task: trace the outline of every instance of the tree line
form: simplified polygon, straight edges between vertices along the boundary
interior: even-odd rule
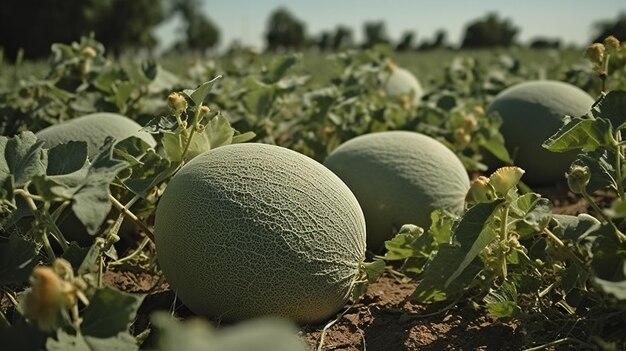
[[[28,59],[48,56],[51,42],[71,42],[90,32],[114,54],[138,48],[153,49],[158,45],[158,40],[154,35],[154,28],[164,21],[178,15],[184,22],[182,39],[175,43],[174,50],[191,50],[201,52],[214,48],[220,43],[221,33],[214,21],[201,10],[201,0],[62,0],[3,0],[3,9],[0,13],[0,45],[7,57],[12,58],[22,49]],[[265,37],[265,49],[270,51],[312,49],[323,51],[334,51],[350,47],[368,48],[380,44],[388,44],[398,51],[425,50],[447,48],[453,48],[447,39],[447,33],[443,30],[438,30],[433,37],[419,40],[415,31],[405,31],[396,42],[387,35],[385,21],[370,21],[363,24],[364,39],[359,43],[355,43],[353,29],[343,25],[311,36],[307,33],[305,22],[285,8],[278,8],[271,13],[266,24]],[[517,37],[521,30],[508,19],[501,18],[495,13],[488,14],[467,24],[462,40],[458,48],[465,49],[518,46]],[[608,35],[613,35],[622,40],[626,40],[626,12],[619,15],[617,19],[598,22],[595,26],[595,41],[600,41]],[[528,45],[534,48],[557,48],[561,46],[559,38],[535,38]]]

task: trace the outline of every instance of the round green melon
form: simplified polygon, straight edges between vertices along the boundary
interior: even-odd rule
[[[324,164],[342,179],[355,195],[362,207],[367,225],[367,248],[377,254],[384,246],[385,241],[390,239],[403,224],[414,224],[427,229],[430,224],[430,213],[436,209],[444,209],[454,212],[462,211],[466,194],[469,189],[469,177],[461,162],[456,155],[440,142],[423,134],[405,131],[390,131],[367,134],[354,138],[341,145],[329,155]]]
[[[181,169],[170,181],[157,207],[155,218],[155,237],[158,261],[166,278],[183,303],[197,314],[230,321],[268,315],[283,317],[300,322],[318,322],[333,316],[348,300],[365,254],[365,222],[358,202],[345,184],[324,166],[305,156],[285,148],[262,144],[235,144],[214,149],[195,158]]]
[[[62,123],[48,127],[36,133],[37,138],[44,141],[46,147],[50,148],[71,141],[83,141],[87,143],[89,158],[93,158],[98,153],[99,149],[104,143],[106,138],[110,136],[115,138],[118,142],[131,136],[135,136],[143,140],[152,147],[156,146],[156,142],[152,135],[141,130],[142,126],[129,118],[118,114],[110,113],[94,113],[66,121]]]
[[[387,96],[394,98],[399,98],[403,96],[412,97],[411,103],[414,107],[420,104],[423,93],[423,89],[417,78],[409,71],[403,68],[392,65],[388,68],[391,72],[385,71],[381,78],[384,90]]]
[[[536,185],[545,184],[565,179],[564,175],[577,155],[576,151],[561,153],[554,153],[543,148],[542,144],[563,126],[563,117],[567,115],[578,117],[587,113],[594,102],[593,98],[582,90],[570,84],[562,82],[545,80],[520,83],[501,92],[488,107],[487,113],[498,113],[502,119],[502,125],[500,130],[505,140],[506,148],[514,160],[514,164],[520,167],[526,171],[523,179],[526,183]],[[487,162],[492,169],[502,165],[487,158]]]

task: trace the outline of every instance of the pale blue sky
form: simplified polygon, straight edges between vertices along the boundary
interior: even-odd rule
[[[358,43],[362,38],[362,26],[365,21],[374,20],[385,20],[389,37],[396,42],[405,30],[415,30],[419,42],[425,39],[431,39],[437,29],[447,30],[449,42],[456,45],[462,38],[465,25],[472,20],[482,17],[489,11],[497,12],[501,17],[508,18],[522,30],[518,37],[523,43],[536,36],[559,37],[566,43],[584,44],[591,39],[593,31],[592,23],[602,19],[615,19],[621,11],[626,11],[626,0],[519,0],[515,1],[479,0],[472,1],[450,0],[430,0],[426,1],[408,0],[257,0],[203,0],[203,9],[216,23],[220,27],[222,38],[221,47],[235,39],[239,39],[242,43],[262,48],[264,44],[263,37],[268,17],[273,10],[281,6],[287,7],[294,15],[306,23],[308,35],[318,34],[323,30],[334,29],[336,25],[343,24],[352,28]],[[165,44],[174,40],[179,23],[173,20],[159,28],[157,32]]]

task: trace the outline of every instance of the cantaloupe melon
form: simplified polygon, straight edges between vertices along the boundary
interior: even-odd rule
[[[238,320],[267,315],[289,318],[299,322],[317,322],[329,318],[345,304],[357,279],[365,251],[365,222],[358,202],[345,184],[324,166],[305,156],[285,148],[262,144],[235,144],[214,149],[195,158],[183,167],[171,180],[158,204],[155,219],[155,237],[158,261],[166,278],[183,303],[197,314],[224,320]]]
[[[55,146],[72,140],[77,141],[85,141],[88,146],[88,155],[91,159],[98,153],[99,149],[104,143],[105,139],[109,136],[113,137],[119,141],[131,136],[135,136],[143,140],[152,147],[156,145],[156,141],[151,134],[139,130],[143,127],[129,118],[118,114],[110,113],[94,113],[66,121],[62,123],[48,127],[36,133],[37,138],[45,142],[45,147],[50,148]]]
[[[384,247],[384,241],[391,239],[397,230],[404,224],[414,224],[425,228],[429,228],[431,212],[436,209],[444,209],[455,212],[463,210],[465,197],[470,185],[469,178],[461,162],[456,155],[440,142],[423,134],[406,131],[390,131],[367,134],[354,138],[341,145],[329,155],[324,164],[344,181],[356,196],[363,210],[367,226],[367,249],[377,253]]]
[[[563,124],[563,116],[568,115],[578,117],[587,113],[594,102],[593,98],[581,89],[567,83],[556,81],[543,80],[520,83],[499,93],[488,107],[487,113],[498,113],[502,119],[502,125],[500,130],[505,140],[506,148],[514,160],[514,164],[527,171],[521,181],[537,185],[566,179],[564,175],[577,155],[576,151],[561,153],[554,153],[547,150],[542,147],[543,142],[559,130]],[[493,170],[501,165],[493,159],[487,158],[486,162]]]
[[[410,71],[392,64],[390,64],[381,76],[382,86],[387,96],[394,98],[400,98],[403,96],[410,98],[411,105],[416,106],[420,104],[423,93],[423,88],[418,80]]]

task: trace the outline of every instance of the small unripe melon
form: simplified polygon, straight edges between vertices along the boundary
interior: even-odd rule
[[[357,198],[363,210],[367,226],[367,248],[377,254],[384,246],[384,241],[391,239],[397,230],[404,224],[414,224],[427,229],[430,224],[430,213],[436,209],[444,209],[454,212],[462,211],[466,194],[469,189],[469,177],[463,165],[456,155],[440,142],[420,133],[405,131],[388,131],[363,135],[350,140],[340,146],[329,155],[324,164],[345,182]]]
[[[409,71],[403,68],[391,65],[381,78],[384,90],[387,96],[394,98],[399,98],[403,96],[412,97],[411,104],[415,106],[419,105],[423,94],[423,89],[417,78]]]
[[[579,88],[567,83],[556,81],[543,80],[520,83],[505,90],[498,94],[487,109],[487,113],[498,113],[502,119],[502,125],[500,130],[505,140],[506,148],[514,160],[514,164],[527,171],[522,180],[530,184],[545,184],[565,179],[564,174],[576,157],[577,152],[555,153],[543,148],[542,144],[562,127],[565,114],[576,117],[584,115],[590,110],[594,100],[591,96]],[[501,165],[487,157],[487,162],[492,169]]]
[[[317,322],[329,318],[345,305],[352,290],[365,254],[365,222],[358,202],[345,184],[324,166],[305,156],[285,148],[262,144],[235,144],[214,149],[195,158],[181,169],[170,181],[157,207],[155,221],[155,237],[158,260],[165,276],[178,296],[194,313],[224,320],[238,320],[267,315],[283,317],[300,322]]]
[[[153,147],[157,144],[152,135],[141,130],[142,126],[129,118],[118,114],[110,113],[94,113],[69,120],[59,124],[48,127],[36,133],[37,138],[45,142],[45,147],[50,148],[69,141],[83,141],[87,143],[89,158],[93,158],[98,153],[99,149],[104,143],[106,138],[110,136],[119,141],[134,135]]]

